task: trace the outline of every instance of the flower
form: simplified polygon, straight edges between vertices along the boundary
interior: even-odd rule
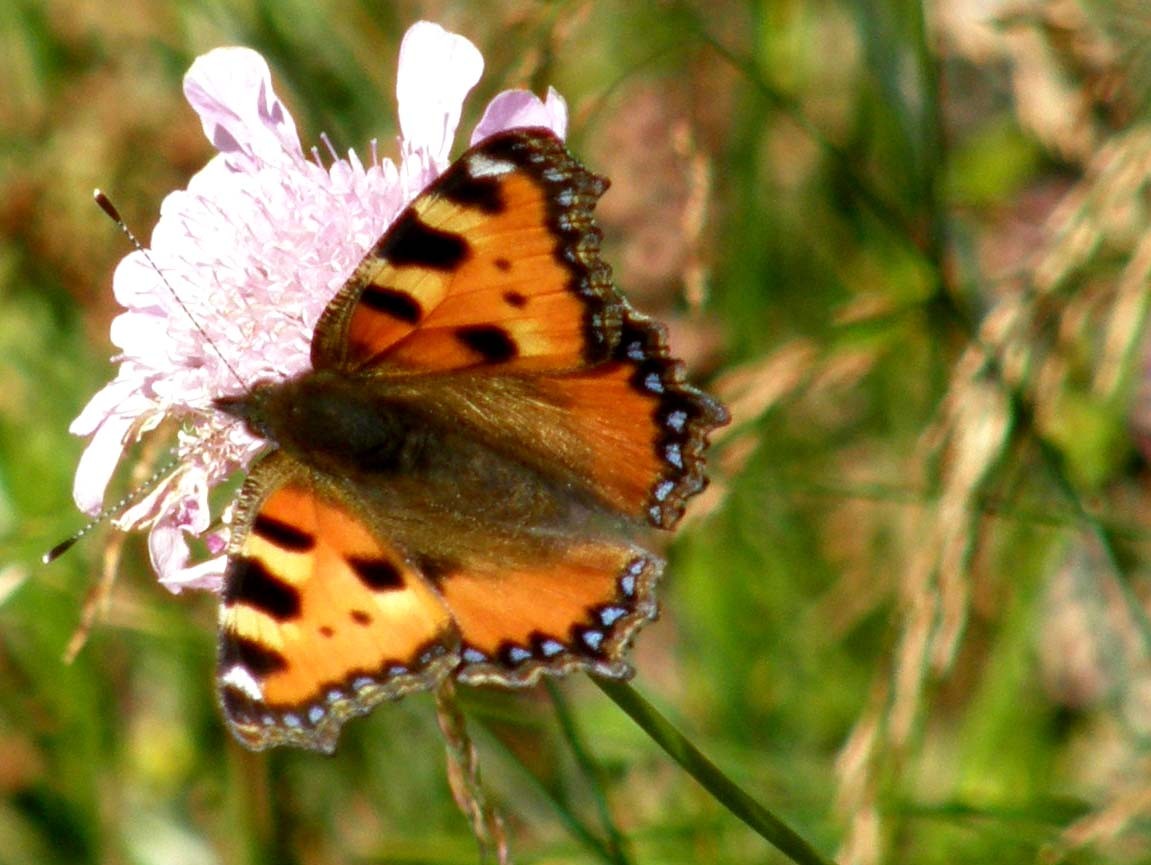
[[[75,435],[92,436],[75,473],[74,498],[82,511],[99,512],[111,475],[127,446],[168,419],[178,421],[177,466],[140,500],[114,516],[121,530],[148,527],[151,561],[162,583],[175,592],[188,587],[220,589],[225,566],[226,527],[212,529],[208,491],[246,465],[266,446],[235,420],[213,408],[212,400],[261,379],[292,376],[308,368],[312,332],[321,313],[363,256],[403,208],[447,166],[464,98],[480,78],[484,61],[473,43],[430,22],[418,22],[407,31],[400,48],[397,93],[401,137],[399,164],[377,155],[374,141],[366,164],[353,151],[324,165],[316,151],[304,155],[292,117],[273,90],[268,65],[258,53],[243,47],[218,48],[198,58],[185,76],[184,91],[218,153],[183,189],[166,196],[148,250],[126,255],[114,274],[114,294],[124,309],[111,324],[111,340],[120,350],[118,375],[93,398],[69,427]],[[544,101],[527,91],[507,91],[492,99],[472,136],[474,142],[494,132],[520,126],[546,126],[562,136],[566,130],[566,105],[553,89]],[[193,564],[188,536],[202,536],[212,557]]]

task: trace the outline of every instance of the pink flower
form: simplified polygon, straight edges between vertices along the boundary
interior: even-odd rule
[[[213,408],[212,400],[262,378],[287,377],[307,369],[313,328],[326,305],[397,214],[448,165],[463,100],[482,75],[483,59],[471,42],[427,21],[409,28],[400,48],[397,94],[401,134],[399,164],[377,155],[374,142],[366,165],[353,151],[325,165],[316,152],[304,155],[292,117],[273,91],[269,69],[260,54],[242,47],[218,48],[197,59],[185,76],[184,91],[218,153],[187,185],[165,197],[148,253],[133,252],[124,258],[114,276],[114,293],[125,310],[112,322],[111,339],[120,350],[118,375],[91,400],[69,428],[75,435],[92,436],[77,469],[73,495],[82,511],[97,513],[122,450],[167,419],[179,422],[178,466],[145,497],[115,517],[121,530],[148,527],[152,562],[162,582],[175,592],[187,587],[219,589],[225,565],[226,528],[206,534],[213,522],[208,503],[208,490],[247,465],[265,446],[237,422]],[[547,126],[562,136],[566,130],[566,106],[553,90],[544,102],[529,92],[508,90],[491,101],[471,141],[516,126]],[[193,563],[187,540],[202,535],[214,557]]]

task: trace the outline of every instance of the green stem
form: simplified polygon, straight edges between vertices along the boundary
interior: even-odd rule
[[[598,687],[632,718],[656,743],[725,807],[797,865],[833,865],[832,861],[823,857],[803,838],[785,823],[757,802],[729,778],[676,729],[671,723],[627,683],[591,677]]]
[[[631,865],[625,847],[625,840],[615,823],[608,803],[601,770],[584,743],[573,714],[558,686],[549,680],[546,684],[563,735],[577,763],[589,784],[596,804],[602,826],[606,835],[607,850],[612,862],[622,865]]]

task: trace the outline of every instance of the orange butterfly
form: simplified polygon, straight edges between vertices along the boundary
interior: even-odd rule
[[[223,712],[239,740],[254,750],[285,743],[331,753],[343,723],[386,699],[431,686],[450,675],[467,684],[531,685],[542,675],[582,670],[614,678],[632,674],[622,655],[635,632],[658,614],[654,590],[664,562],[636,541],[645,526],[673,529],[689,497],[701,490],[708,432],[729,419],[723,406],[683,381],[682,363],[668,356],[665,328],[635,311],[613,285],[591,210],[609,182],[583,169],[547,129],[518,129],[491,136],[466,152],[395,220],[327,308],[314,331],[309,372],[215,401],[270,446],[253,466],[237,501],[221,608],[218,685]]]

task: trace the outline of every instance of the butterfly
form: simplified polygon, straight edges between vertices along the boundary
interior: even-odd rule
[[[668,355],[665,327],[634,310],[613,283],[592,211],[609,182],[583,168],[548,129],[525,128],[494,134],[469,149],[397,217],[326,308],[313,333],[310,370],[286,380],[258,382],[242,393],[218,398],[214,404],[269,444],[252,466],[235,503],[219,620],[218,695],[226,720],[239,741],[253,750],[287,744],[331,753],[344,723],[386,700],[431,687],[448,677],[469,685],[529,686],[541,677],[580,670],[619,679],[633,672],[622,656],[637,630],[658,615],[655,588],[665,563],[642,544],[646,528],[673,529],[689,498],[705,487],[704,454],[710,431],[729,420],[721,404],[685,382],[682,363]]]

